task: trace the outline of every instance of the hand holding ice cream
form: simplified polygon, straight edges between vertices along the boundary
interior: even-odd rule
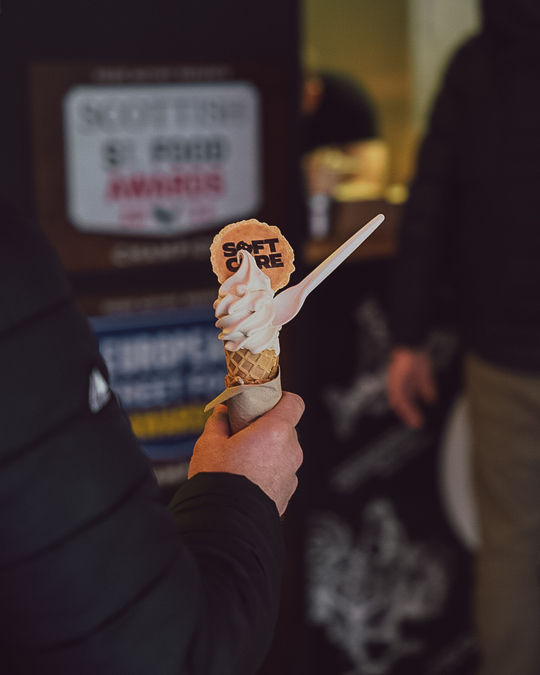
[[[305,408],[302,399],[295,394],[284,392],[282,397],[268,414],[254,422],[246,432],[230,435],[230,410],[222,405],[217,406],[206,424],[205,431],[196,444],[189,468],[189,478],[200,472],[224,472],[244,475],[263,490],[275,503],[281,516],[284,512],[288,502],[297,485],[296,473],[302,461],[302,452],[295,429]]]

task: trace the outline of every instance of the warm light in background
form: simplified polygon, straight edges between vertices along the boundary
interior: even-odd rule
[[[479,23],[478,0],[342,0],[338,3],[327,0],[304,0],[304,60],[309,66],[324,70],[336,70],[352,75],[368,89],[377,104],[382,137],[388,142],[390,150],[389,184],[407,183],[413,170],[416,145],[431,100],[448,57],[458,44],[477,29]]]

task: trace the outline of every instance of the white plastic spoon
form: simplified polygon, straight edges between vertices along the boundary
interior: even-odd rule
[[[298,284],[283,291],[276,296],[273,301],[275,312],[273,325],[278,326],[285,324],[295,317],[303,305],[307,296],[325,279],[361,244],[371,235],[384,220],[384,215],[379,214],[357,232],[336,250]]]

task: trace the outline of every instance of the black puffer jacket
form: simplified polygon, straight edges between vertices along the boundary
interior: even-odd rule
[[[149,466],[114,396],[91,397],[93,412],[89,404],[90,381],[107,374],[86,321],[74,308],[69,287],[51,249],[39,231],[0,204],[0,586],[0,672],[66,675],[208,675],[255,673],[269,644],[277,611],[283,550],[280,520],[274,503],[256,486],[243,477],[223,474],[199,474],[183,486],[172,503],[173,516],[162,505]]]
[[[497,365],[540,372],[540,0],[484,0],[484,30],[460,49],[452,61],[435,104],[427,136],[422,144],[415,177],[403,219],[399,254],[396,265],[391,322],[395,343],[417,347],[423,341],[432,321],[439,283],[450,279],[457,294],[461,323],[467,347]]]

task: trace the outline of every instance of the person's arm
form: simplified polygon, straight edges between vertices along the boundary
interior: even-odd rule
[[[190,466],[190,480],[180,489],[170,507],[182,533],[183,541],[204,571],[205,585],[205,602],[194,644],[200,673],[213,672],[212,664],[229,663],[230,673],[255,673],[262,655],[267,651],[277,617],[280,593],[280,577],[284,554],[279,516],[283,513],[297,483],[296,472],[303,458],[294,428],[304,409],[303,401],[294,394],[284,392],[283,397],[274,409],[237,434],[231,437],[225,405],[216,408],[196,446]],[[229,671],[217,669],[216,675]],[[216,546],[216,536],[221,544]]]
[[[434,403],[437,394],[431,359],[423,347],[431,325],[437,291],[442,275],[450,273],[447,257],[451,248],[450,236],[457,197],[456,193],[457,149],[459,141],[460,116],[462,112],[462,76],[468,56],[468,49],[459,53],[451,65],[434,106],[427,135],[421,144],[415,176],[404,211],[399,234],[398,252],[394,264],[390,298],[390,329],[395,347],[390,356],[388,372],[388,396],[391,407],[406,424],[412,427],[421,427],[425,420],[419,403]]]
[[[136,675],[189,673],[193,675],[250,675],[256,672],[270,641],[277,607],[284,552],[277,504],[252,480],[250,467],[241,472],[239,455],[250,453],[250,441],[240,450],[221,434],[241,476],[210,464],[186,483],[174,505],[174,517],[163,504],[148,462],[114,396],[98,409],[89,402],[90,383],[98,371],[105,380],[108,376],[87,321],[77,311],[55,255],[39,231],[0,205],[0,361],[2,372],[0,395],[0,542],[0,658],[15,673],[53,672],[57,675]],[[282,495],[289,494],[300,455],[293,426],[302,409],[296,398],[285,396],[277,413],[280,420],[276,426],[263,417],[247,431],[261,448],[259,432],[272,434],[273,449],[265,460],[269,471],[283,485]],[[294,459],[281,479],[283,453],[289,450]],[[252,454],[245,466],[254,464]]]
[[[405,205],[399,231],[398,251],[394,261],[390,291],[390,327],[394,344],[401,347],[419,348],[424,344],[432,322],[436,294],[442,278],[449,273],[453,243],[451,237],[455,227],[455,218],[459,210],[458,176],[461,162],[466,162],[466,157],[460,156],[460,120],[463,113],[462,88],[463,70],[468,65],[460,53],[452,63],[434,105],[427,133],[421,144],[416,167],[416,173],[410,188],[409,197]]]

